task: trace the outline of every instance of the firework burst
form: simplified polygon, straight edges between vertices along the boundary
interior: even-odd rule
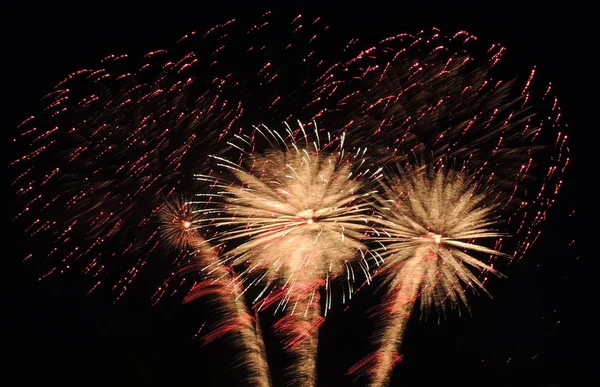
[[[419,298],[421,309],[427,311],[433,306],[445,311],[447,306],[455,307],[462,303],[468,306],[465,289],[483,290],[486,278],[482,281],[471,269],[478,270],[484,274],[490,273],[497,274],[496,270],[472,254],[499,256],[505,255],[477,242],[483,238],[499,239],[504,235],[493,228],[498,222],[493,213],[495,205],[489,203],[485,193],[478,193],[477,188],[462,174],[455,172],[433,171],[422,167],[417,169],[406,168],[401,170],[399,175],[389,179],[389,184],[382,184],[383,192],[378,198],[378,207],[381,218],[380,236],[375,239],[384,246],[377,252],[386,262],[379,271],[389,289],[380,311],[385,320],[374,339],[380,349],[353,368],[351,372],[362,370],[371,376],[371,386],[385,386],[389,381],[394,364],[400,359],[397,352],[415,301]]]
[[[434,305],[444,309],[449,304],[465,303],[464,286],[483,290],[483,283],[467,267],[493,272],[492,267],[483,263],[469,253],[488,254],[492,263],[500,250],[512,250],[508,263],[521,259],[541,234],[540,226],[562,183],[561,176],[569,162],[561,110],[551,84],[539,85],[535,67],[519,88],[517,80],[504,80],[502,64],[505,48],[496,44],[488,48],[478,46],[476,37],[464,31],[448,36],[436,29],[412,35],[401,34],[381,40],[346,63],[349,73],[358,75],[364,87],[348,96],[340,108],[348,113],[339,127],[349,124],[361,129],[374,148],[382,152],[382,159],[407,163],[416,158],[430,161],[430,171],[457,170],[446,174],[406,169],[385,188],[386,199],[396,201],[392,211],[383,211],[381,215],[397,227],[386,226],[390,237],[378,238],[389,249],[381,252],[389,261],[380,272],[387,281],[390,291],[382,312],[388,325],[381,328],[376,338],[379,350],[354,367],[352,371],[363,370],[370,374],[372,385],[385,385],[389,380],[408,318],[418,296],[424,309]],[[503,223],[513,237],[508,244],[499,233],[486,229],[498,220],[491,216],[502,216]],[[470,238],[496,238],[493,250],[470,242]]]
[[[179,249],[188,249],[197,245],[200,237],[192,227],[193,223],[196,218],[193,206],[181,198],[178,198],[168,201],[160,211],[160,220],[161,224],[160,228],[164,239],[173,246]]]
[[[284,136],[265,127],[263,132],[257,127],[254,135],[269,133],[259,138],[268,142],[268,150],[262,153],[255,150],[256,144],[252,136],[240,136],[240,142],[246,144],[251,153],[242,148],[241,159],[237,162],[215,156],[219,166],[232,174],[231,182],[217,175],[202,175],[198,177],[211,183],[215,188],[207,207],[199,212],[206,215],[200,222],[200,228],[211,229],[219,247],[225,250],[225,260],[235,267],[241,267],[241,280],[261,288],[255,300],[258,310],[277,302],[275,312],[286,309],[288,313],[275,324],[276,330],[282,337],[285,347],[295,358],[289,377],[290,384],[315,385],[317,331],[323,319],[320,304],[320,289],[324,287],[327,295],[325,310],[331,307],[331,280],[341,274],[348,274],[348,295],[352,293],[354,272],[349,262],[366,255],[366,247],[361,241],[369,231],[370,205],[366,200],[369,196],[358,179],[363,178],[367,183],[377,178],[381,169],[370,172],[363,158],[364,151],[357,150],[351,154],[345,153],[343,146],[344,137],[331,139],[330,135],[322,144],[315,124],[315,141],[310,143],[303,125],[299,124],[299,129],[293,132],[289,126]],[[361,266],[368,275],[367,266]]]

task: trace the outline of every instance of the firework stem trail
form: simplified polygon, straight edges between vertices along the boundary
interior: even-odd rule
[[[389,297],[385,303],[387,308],[385,312],[389,313],[389,318],[379,338],[379,342],[380,348],[372,356],[372,364],[371,368],[368,372],[371,376],[370,387],[383,387],[389,385],[389,383],[395,364],[401,360],[398,350],[401,345],[404,334],[417,298],[423,273],[418,264],[411,262],[402,270],[406,272],[406,279],[396,292],[395,297]]]
[[[320,298],[318,291],[315,291],[312,297],[299,297],[295,305],[294,312],[287,315],[282,318],[276,323],[274,327],[278,335],[280,335],[285,349],[289,356],[292,364],[286,369],[286,386],[316,387],[317,383],[317,365],[318,331],[323,319],[321,315]]]
[[[203,343],[207,344],[229,333],[233,336],[237,336],[234,340],[235,345],[239,347],[240,361],[246,368],[248,375],[246,380],[249,386],[262,387],[271,387],[271,381],[262,331],[257,313],[252,313],[247,306],[242,286],[236,286],[235,280],[236,276],[229,267],[220,262],[216,253],[202,238],[198,237],[196,243],[197,248],[196,252],[200,267],[210,268],[207,278],[192,288],[185,300],[187,302],[206,295],[212,296],[212,300],[217,304],[217,309],[220,315],[217,325],[203,339]]]

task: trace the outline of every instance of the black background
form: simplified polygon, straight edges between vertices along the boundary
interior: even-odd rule
[[[287,5],[248,4],[241,6],[228,2],[186,5],[169,2],[140,5],[89,3],[61,7],[26,4],[3,10],[8,22],[2,26],[3,90],[3,132],[11,137],[17,124],[37,109],[39,99],[66,75],[113,53],[142,54],[152,49],[167,47],[188,31],[201,30],[239,15],[272,10],[307,12],[323,17],[332,28],[350,36],[381,36],[436,26],[447,32],[465,29],[486,42],[502,42],[517,74],[524,74],[536,64],[542,77],[553,82],[570,129],[572,161],[555,207],[551,210],[541,238],[523,261],[506,269],[507,279],[492,282],[488,288],[495,299],[472,297],[472,315],[453,315],[439,324],[435,316],[427,321],[411,321],[403,348],[404,360],[396,370],[392,385],[564,385],[593,385],[588,376],[595,353],[591,278],[593,257],[582,252],[578,229],[583,220],[575,201],[576,169],[585,164],[577,142],[590,137],[593,73],[585,67],[594,54],[592,28],[584,22],[585,10],[563,4],[561,9],[512,7],[502,3],[478,7],[390,4],[372,1],[349,5],[342,2],[291,2]],[[8,219],[3,274],[7,275],[3,318],[7,323],[4,353],[16,378],[11,384],[83,385],[198,386],[243,385],[243,370],[230,367],[235,360],[224,339],[203,348],[192,337],[207,311],[202,302],[183,306],[167,302],[153,307],[149,300],[132,297],[115,305],[100,293],[89,296],[76,276],[56,276],[38,283],[36,268],[21,262],[24,238]],[[360,307],[371,294],[361,293],[347,312],[335,311],[322,329],[319,357],[319,386],[352,385],[352,379],[343,373],[354,362],[364,356],[369,329]],[[17,152],[8,145],[3,149],[7,163]],[[268,351],[275,368],[280,364],[277,349]],[[6,205],[12,204],[10,191]]]

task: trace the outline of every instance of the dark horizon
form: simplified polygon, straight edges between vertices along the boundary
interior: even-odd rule
[[[9,113],[4,130],[11,136],[5,140],[6,166],[19,152],[11,145],[18,123],[39,110],[39,99],[69,73],[97,63],[111,53],[141,55],[150,50],[170,46],[184,34],[193,30],[201,31],[247,12],[306,12],[323,18],[339,35],[376,37],[439,26],[444,31],[468,30],[486,43],[501,42],[507,49],[507,62],[515,74],[523,78],[535,65],[541,77],[552,82],[570,129],[571,162],[563,178],[564,182],[545,223],[541,237],[521,262],[502,268],[507,278],[491,280],[488,289],[493,297],[470,295],[471,313],[451,313],[438,326],[436,313],[425,322],[414,312],[401,352],[405,357],[395,371],[391,386],[452,384],[510,386],[575,386],[593,384],[586,374],[591,370],[591,317],[584,315],[590,302],[591,256],[580,255],[578,224],[583,220],[576,208],[576,169],[583,160],[577,141],[592,122],[586,111],[588,85],[576,81],[582,70],[574,58],[586,51],[576,46],[586,34],[562,28],[573,20],[565,10],[492,10],[453,7],[427,8],[409,7],[343,8],[343,4],[296,2],[290,8],[248,5],[234,8],[229,4],[218,4],[219,9],[197,15],[182,9],[127,10],[106,7],[99,11],[38,9],[37,18],[22,8],[11,13],[20,25],[4,35],[8,45],[3,102]],[[114,305],[108,289],[87,295],[88,285],[75,273],[51,276],[38,282],[39,268],[22,260],[27,238],[9,218],[8,280],[8,353],[16,379],[20,384],[180,386],[243,385],[244,370],[233,368],[233,355],[225,338],[202,348],[192,337],[210,311],[205,302],[186,304],[168,300],[153,306],[151,300],[130,294]],[[359,320],[364,314],[359,305],[373,292],[362,292],[346,312],[340,304],[321,329],[318,372],[319,386],[360,385],[344,374],[348,366],[366,354],[371,323]],[[279,365],[277,343],[273,337],[266,339],[272,368]],[[13,217],[13,192],[9,186],[9,217]]]

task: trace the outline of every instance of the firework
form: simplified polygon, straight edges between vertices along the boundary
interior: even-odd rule
[[[210,83],[210,79],[193,81],[184,69],[195,59],[187,56],[176,62],[165,62],[165,52],[159,51],[148,54],[140,68],[123,73],[132,66],[127,56],[106,58],[101,69],[80,71],[66,78],[47,97],[49,105],[38,118],[25,122],[21,140],[28,141],[31,152],[14,162],[26,171],[15,180],[18,193],[26,203],[26,209],[16,217],[23,222],[32,222],[27,230],[33,237],[53,240],[46,253],[40,248],[33,251],[41,256],[54,257],[51,272],[61,272],[71,269],[81,270],[93,280],[93,290],[101,283],[110,281],[118,299],[131,285],[142,269],[157,253],[177,265],[186,257],[183,253],[166,255],[158,228],[165,200],[190,188],[186,176],[194,167],[187,162],[189,152],[218,140],[219,135],[239,119],[240,109],[237,102],[228,100]],[[164,290],[165,282],[159,286]]]
[[[192,227],[193,223],[196,219],[193,206],[189,204],[182,198],[177,198],[167,202],[160,212],[161,230],[163,238],[176,248],[185,250],[198,245],[200,236],[195,231]]]
[[[472,254],[499,256],[504,254],[478,243],[483,238],[500,238],[504,235],[492,228],[499,221],[494,216],[495,205],[489,203],[486,194],[481,192],[462,174],[455,172],[434,171],[423,167],[416,169],[404,168],[397,177],[390,178],[389,184],[383,184],[383,194],[377,198],[381,225],[377,241],[383,244],[378,254],[386,261],[380,273],[389,289],[382,306],[383,322],[375,340],[379,347],[377,351],[353,368],[352,372],[363,370],[371,376],[371,386],[385,386],[389,381],[394,364],[400,359],[397,352],[415,302],[419,297],[421,309],[426,311],[433,306],[445,311],[447,306],[456,307],[461,303],[468,305],[464,289],[483,290],[486,277],[481,281],[471,269],[479,270],[485,277],[489,273],[497,274],[496,270]]]
[[[219,304],[222,317],[238,315],[245,347],[259,336],[256,318],[244,308],[245,275],[240,282],[227,263],[214,272],[213,259],[200,259],[190,256],[187,246],[200,240],[200,234],[193,230],[194,214],[176,198],[198,189],[189,177],[206,169],[199,161],[230,140],[245,122],[282,122],[301,109],[310,118],[324,115],[332,91],[320,86],[334,79],[320,76],[330,67],[314,51],[327,27],[318,19],[306,20],[299,15],[291,20],[274,19],[267,14],[252,23],[230,21],[214,27],[202,34],[189,33],[168,50],[155,50],[139,58],[122,55],[109,55],[98,65],[75,72],[64,79],[43,99],[44,107],[39,114],[24,121],[17,141],[24,149],[24,154],[10,165],[16,173],[13,182],[23,208],[15,217],[37,243],[27,259],[40,257],[49,268],[40,278],[70,270],[80,270],[90,278],[90,293],[106,283],[115,293],[115,302],[134,286],[134,280],[143,277],[143,268],[157,263],[167,275],[157,286],[152,298],[156,302],[170,296],[186,293],[194,282],[189,299],[210,293]],[[211,276],[201,271],[202,280],[174,275],[173,266],[208,265]],[[293,294],[306,293],[312,299],[311,308],[319,310],[319,285],[313,283],[300,292],[301,284],[294,285]],[[297,342],[297,329],[286,330],[291,325],[280,323],[278,327],[287,340]],[[310,331],[316,331],[320,321],[320,310],[310,321]],[[263,356],[248,368],[267,370]],[[346,245],[355,238],[354,229],[347,225]],[[267,383],[267,371],[260,371],[254,379]],[[276,292],[267,300],[284,299],[286,305],[291,297],[277,297]],[[224,325],[213,328],[216,335],[228,329]],[[274,30],[279,38],[276,42],[270,38]],[[249,354],[242,360],[250,364]],[[332,276],[338,267],[331,267]]]
[[[290,374],[291,383],[314,384],[318,330],[332,303],[332,278],[346,277],[343,301],[352,297],[356,262],[370,282],[369,241],[387,246],[375,255],[375,262],[388,261],[379,272],[391,290],[385,305],[389,318],[378,340],[383,348],[367,361],[380,385],[389,378],[407,319],[418,295],[424,308],[465,302],[464,287],[482,288],[485,281],[464,268],[464,264],[489,272],[495,271],[467,252],[493,255],[512,249],[511,258],[520,258],[540,236],[539,228],[562,183],[560,176],[569,161],[560,108],[549,85],[538,86],[535,68],[521,86],[497,75],[505,49],[497,44],[485,49],[476,45],[476,37],[462,31],[448,37],[436,29],[412,35],[401,34],[364,46],[355,38],[336,53],[330,39],[318,46],[327,27],[317,18],[274,19],[268,13],[253,23],[228,21],[201,34],[184,35],[173,50],[155,50],[136,61],[126,55],[110,55],[99,67],[77,71],[58,84],[45,98],[42,114],[23,122],[18,140],[25,143],[26,153],[11,164],[18,170],[12,183],[23,205],[16,218],[40,245],[29,256],[48,258],[50,273],[78,269],[91,277],[92,290],[107,282],[120,298],[150,261],[165,262],[170,274],[173,266],[194,267],[192,282],[169,274],[152,297],[157,302],[166,295],[183,294],[192,286],[187,301],[210,294],[222,319],[205,338],[207,342],[228,332],[236,336],[253,384],[266,385],[269,379],[257,315],[247,307],[246,296],[257,312],[274,305],[274,311],[287,311],[273,327],[296,363]],[[385,229],[374,239],[369,238],[372,207],[366,187],[379,176],[383,162],[412,160],[415,156],[432,164],[427,172],[406,169],[390,181],[376,206],[382,218],[376,222]],[[252,123],[279,124],[299,115],[306,122],[319,121],[320,131],[312,124],[279,134],[262,125],[249,137],[241,129]],[[503,247],[501,235],[486,229],[496,223],[495,214],[501,214],[515,245]],[[498,238],[493,249],[469,242],[469,238]],[[203,191],[196,203],[172,199]],[[366,146],[380,158],[374,164],[364,160]],[[403,203],[389,212],[387,199]],[[212,162],[197,162],[212,153]],[[502,202],[498,209],[483,205]],[[531,185],[532,176],[544,176]]]
[[[490,267],[466,253],[470,250],[489,255],[490,266],[494,262],[499,250],[512,250],[508,264],[523,257],[540,235],[540,227],[562,183],[561,176],[569,162],[567,145],[557,98],[552,96],[552,84],[539,85],[536,68],[522,81],[503,79],[502,59],[506,48],[496,44],[488,48],[478,46],[476,37],[464,31],[448,36],[435,29],[413,35],[401,34],[387,38],[358,53],[343,65],[361,86],[340,99],[339,128],[351,127],[361,132],[360,142],[367,136],[373,152],[380,152],[381,160],[410,164],[416,159],[427,163],[432,171],[457,170],[447,175],[403,169],[399,178],[385,189],[387,198],[404,204],[382,213],[382,217],[401,228],[387,226],[390,237],[376,238],[390,249],[381,253],[390,260],[380,272],[388,282],[390,292],[381,311],[388,326],[382,326],[375,340],[381,349],[352,368],[353,372],[362,370],[370,374],[372,385],[386,385],[395,362],[401,358],[396,353],[416,298],[420,296],[422,307],[456,305],[458,301],[465,302],[463,286],[482,288],[482,283],[466,269],[465,265],[493,273]],[[480,238],[487,237],[497,239],[493,249],[481,250],[482,246],[458,239],[460,234],[452,235],[448,229],[436,231],[435,218],[466,210],[456,205],[462,195],[475,195],[470,199],[472,215],[479,216],[481,224],[470,230]],[[493,226],[491,215],[502,216],[503,224],[512,236],[508,241],[499,234],[478,227]],[[433,194],[443,192],[448,195],[444,202]],[[417,260],[428,256],[435,257],[435,261]],[[409,195],[408,199],[400,201],[402,195]]]
[[[310,142],[302,123],[294,133],[289,127],[283,136],[266,128],[261,131],[257,128],[255,135],[266,132],[260,139],[269,142],[268,150],[262,153],[255,150],[257,141],[253,141],[253,136],[241,136],[240,141],[249,151],[237,146],[232,148],[242,151],[242,157],[237,163],[221,157],[214,157],[219,165],[231,174],[231,182],[217,175],[200,175],[199,179],[207,181],[215,187],[206,208],[200,211],[206,216],[199,222],[203,228],[214,230],[214,240],[225,250],[225,260],[240,268],[242,280],[260,288],[259,294],[254,300],[259,310],[273,303],[278,303],[275,312],[286,309],[288,313],[275,324],[276,331],[281,335],[286,349],[293,355],[294,361],[289,377],[290,384],[315,385],[317,333],[321,323],[320,288],[326,287],[326,309],[331,307],[330,281],[341,274],[352,273],[348,275],[349,293],[352,293],[353,270],[348,262],[364,254],[366,249],[361,240],[369,230],[369,203],[364,199],[370,195],[364,191],[358,179],[362,177],[367,182],[377,178],[379,171],[360,170],[354,165],[364,165],[363,152],[345,153],[343,146],[343,137],[323,140],[322,144],[315,124],[315,142]]]
[[[239,351],[239,363],[243,365],[248,372],[246,380],[248,385],[259,387],[269,387],[271,383],[264,344],[258,316],[249,310],[243,296],[243,289],[236,279],[235,275],[228,266],[220,265],[217,251],[198,233],[193,224],[198,221],[197,212],[193,205],[178,198],[166,204],[161,212],[162,230],[164,236],[175,248],[193,251],[195,262],[184,270],[192,272],[200,272],[202,279],[193,285],[184,301],[189,302],[204,297],[210,297],[211,303],[215,305],[214,309],[218,317],[216,325],[211,328],[210,332],[203,337],[203,343],[207,344],[224,336],[231,336],[231,341]],[[210,266],[210,270],[201,270]]]

